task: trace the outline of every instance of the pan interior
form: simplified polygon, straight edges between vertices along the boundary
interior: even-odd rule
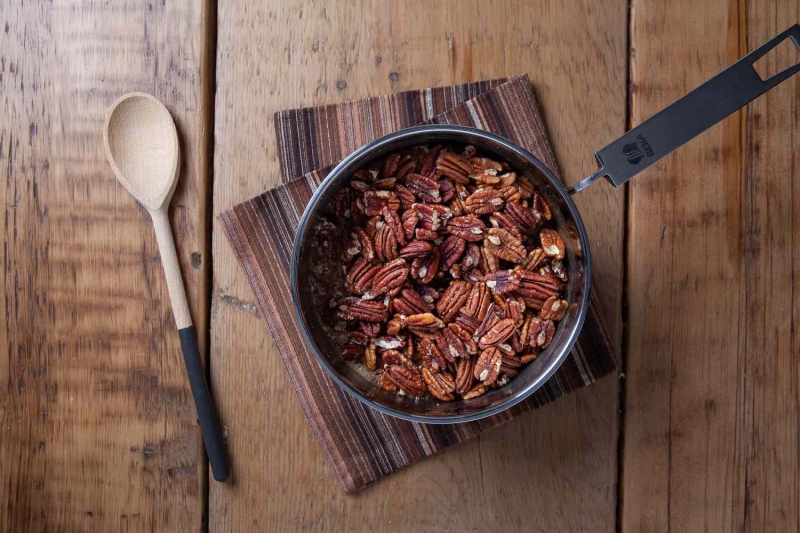
[[[315,194],[305,212],[295,243],[292,284],[295,308],[311,349],[331,376],[348,391],[370,406],[410,420],[431,423],[451,423],[472,420],[498,412],[520,401],[542,386],[567,356],[582,325],[587,302],[590,277],[590,263],[588,245],[579,214],[564,188],[541,162],[509,141],[469,128],[430,126],[406,130],[380,139],[361,149],[342,162],[328,177]],[[399,395],[379,388],[374,375],[361,365],[342,361],[336,337],[325,316],[331,312],[331,301],[337,287],[342,287],[344,282],[343,267],[334,260],[325,261],[319,252],[325,247],[338,246],[341,225],[328,214],[338,188],[348,185],[353,172],[367,166],[373,160],[393,152],[418,145],[431,145],[439,143],[475,146],[480,154],[509,163],[513,170],[530,178],[551,208],[553,225],[564,239],[569,280],[565,290],[565,297],[570,304],[567,314],[558,326],[551,345],[504,387],[492,390],[477,398],[450,402]]]

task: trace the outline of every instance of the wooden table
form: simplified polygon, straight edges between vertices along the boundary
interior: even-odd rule
[[[2,336],[7,351],[0,362],[0,531],[361,531],[786,531],[798,529],[800,343],[793,338],[800,316],[793,283],[800,282],[800,160],[800,80],[791,80],[619,189],[599,184],[577,197],[594,245],[596,284],[615,341],[624,355],[623,379],[613,376],[477,439],[406,469],[350,497],[337,484],[305,419],[230,249],[212,215],[278,183],[272,114],[278,109],[319,104],[415,88],[530,73],[563,173],[571,184],[595,169],[591,153],[800,18],[797,3],[754,0],[728,3],[675,0],[663,5],[643,0],[395,2],[333,2],[213,0],[62,2],[0,2],[0,172],[4,212]],[[100,137],[104,111],[121,93],[144,90],[162,99],[178,120],[185,165],[171,211],[183,272],[233,459],[235,480],[225,486],[209,480],[153,234],[146,213],[117,185],[104,159]],[[769,66],[788,66],[789,55],[782,53]]]

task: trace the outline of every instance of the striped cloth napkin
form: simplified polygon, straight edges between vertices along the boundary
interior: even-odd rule
[[[459,124],[487,130],[510,139],[534,154],[558,175],[557,166],[527,76],[411,91],[328,106],[280,111],[275,116],[283,184],[220,214],[219,219],[254,292],[258,306],[276,343],[300,403],[336,475],[345,490],[351,492],[416,461],[465,440],[593,382],[618,368],[618,361],[607,334],[598,303],[592,298],[587,319],[575,348],[556,374],[536,393],[510,410],[480,421],[455,425],[429,425],[406,422],[367,408],[341,389],[326,375],[304,343],[292,309],[289,285],[289,268],[293,239],[302,213],[313,192],[337,162],[367,142],[394,131],[423,123]]]

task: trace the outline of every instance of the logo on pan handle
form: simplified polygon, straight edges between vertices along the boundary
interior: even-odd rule
[[[651,147],[642,134],[636,136],[637,141],[633,143],[628,143],[624,145],[622,150],[628,162],[633,165],[637,164],[646,156],[653,156],[654,152]]]

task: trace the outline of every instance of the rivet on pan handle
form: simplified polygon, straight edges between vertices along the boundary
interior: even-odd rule
[[[795,45],[800,49],[800,25],[796,24],[752,52],[719,74],[597,152],[595,156],[600,167],[598,171],[569,189],[570,194],[577,193],[601,176],[605,176],[614,186],[618,187],[646,168],[733,113],[756,98],[800,71],[800,62],[766,80],[762,80],[753,64],[787,38],[791,38]]]

